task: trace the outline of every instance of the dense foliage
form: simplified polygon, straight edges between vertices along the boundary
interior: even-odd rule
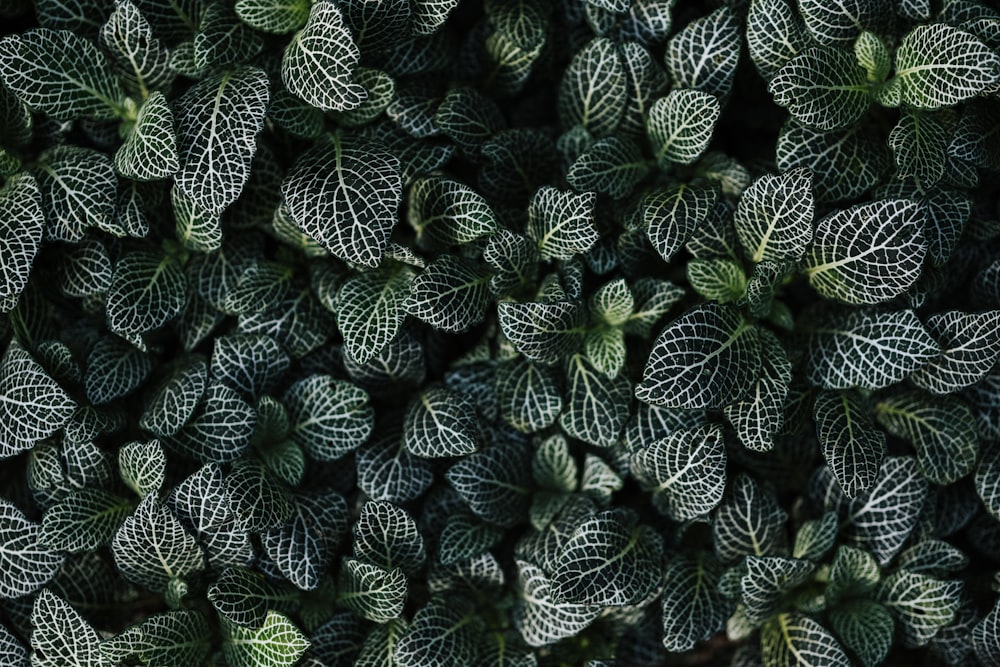
[[[973,0],[289,0],[0,0],[0,342],[0,664],[15,667],[341,667],[654,667],[662,665],[1000,665],[1000,58],[1000,10]]]

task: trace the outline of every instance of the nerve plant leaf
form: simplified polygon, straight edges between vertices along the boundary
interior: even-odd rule
[[[753,478],[741,473],[735,480],[716,513],[713,528],[713,541],[716,553],[725,564],[747,555],[762,556],[783,554],[787,551],[786,537],[784,533],[787,514],[778,504],[771,490],[763,489]]]
[[[408,300],[405,305],[406,312],[438,329],[454,333],[463,332],[482,321],[489,305],[489,275],[468,261],[446,254],[437,259],[413,279]]]
[[[642,381],[634,391],[639,400],[655,405],[679,408],[720,408],[744,396],[756,378],[760,366],[758,329],[744,320],[737,310],[710,303],[693,308],[667,326],[657,338],[646,365]]]
[[[26,173],[19,173],[8,179],[0,191],[0,256],[0,307],[3,312],[11,310],[27,284],[33,262],[41,244],[45,222],[43,214],[41,191],[34,177]]]
[[[187,279],[179,262],[174,257],[143,250],[125,255],[116,263],[108,291],[106,308],[108,323],[111,330],[124,336],[138,336],[159,328],[180,314],[187,302]]]
[[[441,458],[470,454],[478,449],[477,417],[474,402],[465,394],[442,388],[434,388],[420,394],[409,406],[404,421],[404,442],[408,451],[423,458]]]
[[[729,94],[736,71],[741,49],[740,22],[733,10],[728,7],[722,7],[704,17],[694,20],[669,40],[664,62],[676,88],[698,90],[723,98]],[[712,54],[710,58],[704,56]]]
[[[698,90],[683,89],[671,91],[667,96],[656,100],[650,109],[647,130],[658,163],[662,169],[669,169],[672,164],[686,165],[695,162],[707,148],[721,112],[720,102],[715,96]]]
[[[814,200],[812,192],[812,175],[807,169],[797,168],[779,175],[766,175],[757,179],[744,190],[736,210],[734,222],[739,240],[751,261],[757,263],[767,260],[797,260],[803,256],[813,236],[812,220],[814,209]]]
[[[109,53],[119,76],[130,90],[138,91],[143,98],[151,97],[152,92],[169,84],[174,75],[169,66],[169,50],[157,37],[143,12],[131,0],[124,0],[115,4],[115,9],[100,30],[100,41]]]
[[[128,580],[154,591],[163,591],[172,579],[185,577],[201,570],[205,565],[205,557],[201,548],[170,509],[161,503],[154,494],[143,499],[133,513],[126,518],[115,534],[112,543],[112,551],[117,567]]]
[[[911,378],[914,383],[934,394],[942,395],[952,393],[974,384],[986,376],[1000,356],[1000,311],[994,310],[978,313],[968,313],[951,310],[933,314],[927,319],[926,326],[932,338],[940,344],[941,352],[912,374]]]
[[[849,658],[832,633],[811,617],[796,613],[784,613],[778,615],[765,626],[761,635],[761,649],[766,664],[778,667],[790,667],[802,663],[822,667],[849,664]]]
[[[529,562],[517,560],[519,593],[514,613],[514,622],[524,640],[531,646],[543,646],[574,635],[590,625],[601,613],[601,607],[578,604],[558,600],[554,597],[552,580],[541,568]]]
[[[944,581],[933,578],[925,574],[911,572],[904,569],[898,571],[883,581],[877,592],[878,598],[895,617],[899,621],[902,631],[902,645],[913,648],[924,645],[942,628],[952,621],[961,602],[962,582],[956,580]]]
[[[617,442],[629,416],[631,399],[631,386],[624,374],[610,378],[602,374],[584,355],[576,354],[568,360],[566,374],[566,401],[560,419],[560,424],[566,434],[598,447],[610,447]]]
[[[31,108],[60,120],[72,120],[78,118],[113,119],[122,113],[124,94],[104,55],[93,42],[70,31],[38,28],[19,34],[9,35],[0,42],[0,80]]]
[[[587,252],[597,241],[599,237],[594,220],[595,193],[590,192],[579,194],[561,191],[549,186],[543,186],[535,194],[529,207],[529,220],[526,230],[527,236],[535,242],[543,259],[556,259],[567,260],[578,254]]]
[[[112,225],[118,188],[118,184],[110,158],[101,152],[83,147],[63,145],[56,147],[44,155],[37,163],[34,171],[42,196],[42,204],[46,222],[46,239],[73,242],[80,241],[90,226],[106,229]]]
[[[617,127],[625,110],[626,88],[626,74],[620,53],[612,40],[598,36],[577,52],[564,74],[559,90],[559,114],[566,127],[581,125],[594,135],[599,137],[611,134]]]
[[[852,392],[823,391],[816,398],[813,409],[818,438],[827,464],[833,472],[844,494],[853,499],[874,485],[887,450],[885,434],[874,426],[871,414],[858,395]]]
[[[413,576],[423,568],[426,560],[426,554],[424,540],[414,519],[402,508],[390,502],[384,501],[369,501],[362,507],[360,515],[354,526],[354,552],[357,557],[375,564],[387,570],[400,569],[409,576]]]
[[[211,649],[212,629],[204,614],[196,610],[175,610],[151,616],[141,622],[126,629],[112,638],[101,643],[100,652],[104,659],[116,664],[135,655],[144,664],[180,664],[197,665],[204,661]]]
[[[41,525],[31,521],[9,500],[0,498],[0,569],[0,599],[8,600],[32,594],[50,581],[62,567],[65,557],[62,552],[42,546],[39,540],[41,531]]]
[[[374,417],[367,392],[350,383],[325,375],[315,375],[303,379],[291,386],[284,394],[284,402],[288,410],[291,427],[290,437],[315,459],[321,461],[334,461],[360,446],[372,432]]]
[[[502,302],[497,305],[498,320],[503,333],[521,354],[533,361],[546,364],[556,363],[575,350],[583,339],[585,310],[581,303],[566,301],[551,302],[532,302],[526,303]]]
[[[16,340],[11,341],[0,364],[0,448],[0,458],[8,458],[20,452],[31,448],[35,443],[56,433],[67,423],[77,405],[70,396]]]
[[[720,564],[704,553],[693,557],[684,556],[671,559],[664,574],[662,606],[663,646],[670,652],[690,651],[698,642],[708,638],[724,627],[726,619],[732,609],[732,603],[726,600],[717,590],[722,571]]]
[[[173,113],[168,105],[165,97],[160,91],[154,91],[139,110],[134,124],[122,145],[114,155],[114,165],[118,173],[128,178],[141,181],[161,179],[172,176],[180,167]]]
[[[287,617],[276,611],[270,610],[263,625],[259,628],[251,629],[233,625],[225,625],[226,636],[222,647],[227,666],[235,667],[255,667],[261,665],[267,665],[277,667],[292,667],[309,647],[309,639]]]
[[[788,109],[793,118],[807,126],[826,131],[847,127],[862,117],[868,109],[871,99],[865,71],[857,64],[853,53],[836,47],[814,47],[798,55],[785,64],[770,81],[768,88],[774,97],[775,103]]]
[[[100,637],[95,629],[68,603],[47,589],[43,589],[35,599],[31,613],[31,624],[33,628],[31,635],[31,664],[40,667],[61,667],[67,665],[78,665],[82,667],[110,667],[114,662],[104,658],[100,651]]]
[[[319,490],[314,492],[297,494],[293,497],[291,518],[285,525],[269,530],[261,535],[261,542],[265,552],[285,577],[300,590],[314,590],[319,587],[323,574],[329,569],[335,550],[347,532],[348,507],[342,496],[332,491]]]
[[[91,551],[110,543],[119,526],[131,513],[133,508],[131,502],[102,489],[81,489],[66,496],[47,510],[43,517],[39,543],[49,548],[72,553]]]

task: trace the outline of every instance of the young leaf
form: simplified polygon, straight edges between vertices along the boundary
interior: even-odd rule
[[[827,464],[833,472],[844,494],[850,498],[855,498],[874,484],[887,451],[885,434],[875,428],[870,415],[857,394],[850,392],[823,391],[817,395],[813,409],[813,416],[816,424],[817,434]]]
[[[198,665],[203,663],[212,647],[212,629],[204,615],[198,610],[176,610],[150,616],[140,623],[128,628],[114,637],[101,643],[100,652],[105,659],[117,664],[136,655],[143,663],[151,665],[160,664]]]
[[[166,473],[166,456],[163,448],[159,440],[154,439],[144,442],[134,441],[122,445],[118,452],[118,461],[119,473],[122,479],[140,498],[144,498],[152,493],[159,491],[165,481]]]
[[[623,374],[612,378],[603,377],[599,370],[582,355],[576,354],[567,362],[566,377],[566,403],[560,418],[560,424],[566,434],[598,447],[609,447],[616,444],[628,419],[631,400],[631,384]]]
[[[478,238],[492,234],[499,230],[495,213],[484,198],[468,186],[456,180],[437,176],[418,179],[412,184],[409,194],[409,203],[407,219],[416,232],[418,244],[424,247],[443,248],[470,243]]]
[[[721,426],[714,424],[696,428],[676,430],[665,438],[652,443],[632,455],[631,462],[633,473],[642,480],[646,480],[643,485],[650,487],[652,502],[658,511],[676,521],[690,521],[706,515],[714,509],[722,499],[726,480],[726,453]]]
[[[741,398],[749,391],[758,374],[760,365],[758,328],[744,320],[737,310],[710,303],[693,308],[667,326],[657,338],[646,365],[642,382],[634,389],[638,400],[655,405],[685,408],[720,408]]]
[[[309,646],[309,640],[285,615],[270,609],[263,625],[255,630],[225,624],[225,640],[222,647],[226,662],[231,667],[255,667],[266,664],[270,667],[293,667]]]
[[[340,7],[332,2],[317,2],[312,5],[308,20],[302,30],[296,33],[286,48],[282,60],[281,77],[287,89],[313,106],[326,111],[346,111],[358,107],[367,97],[367,91],[351,79],[360,58],[360,52],[344,22]]]
[[[814,563],[785,557],[771,556],[764,557],[748,556],[745,562],[745,569],[740,581],[740,599],[747,622],[756,625],[766,620],[781,609],[787,595],[797,587],[808,580],[817,567]]]
[[[0,77],[5,85],[31,108],[59,120],[72,120],[78,118],[113,119],[122,114],[124,94],[105,57],[95,44],[69,30],[55,30],[47,28],[37,28],[20,34],[7,35],[0,43]]]
[[[721,112],[720,102],[714,95],[697,90],[683,89],[671,91],[667,96],[656,100],[650,109],[647,130],[658,163],[662,169],[670,169],[673,163],[684,165],[691,164],[697,160],[708,146]]]
[[[855,304],[872,304],[886,301],[908,290],[918,278],[927,249],[918,208],[914,202],[903,200],[884,200],[856,206],[830,214],[817,223],[812,245],[806,256],[806,272],[813,287],[825,297]]]
[[[146,181],[168,178],[178,171],[180,167],[173,113],[161,91],[154,91],[140,108],[134,124],[122,145],[114,155],[114,165],[117,172],[123,176],[140,181]]]
[[[817,667],[829,667],[850,664],[850,660],[832,633],[811,617],[796,613],[782,613],[767,623],[761,632],[761,648],[765,665],[772,667],[791,667],[801,664],[806,664]]]
[[[32,594],[50,581],[62,567],[65,555],[40,544],[41,531],[40,524],[32,522],[10,501],[0,498],[0,569],[0,599],[9,600]]]
[[[941,581],[924,574],[901,570],[884,580],[878,590],[878,598],[900,623],[902,631],[902,642],[905,647],[912,648],[924,645],[942,628],[951,622],[961,602],[962,581]]]
[[[592,192],[577,194],[567,191],[561,191],[549,186],[545,186],[536,191],[529,207],[529,221],[525,232],[537,245],[543,259],[555,259],[568,260],[576,255],[589,251],[599,238],[598,232],[594,221],[594,208],[596,201],[596,194]]]
[[[812,174],[805,168],[797,168],[779,175],[765,175],[757,179],[743,192],[736,210],[734,222],[739,240],[751,261],[758,263],[767,260],[798,260],[803,256],[813,237],[812,221],[814,208],[812,189]]]

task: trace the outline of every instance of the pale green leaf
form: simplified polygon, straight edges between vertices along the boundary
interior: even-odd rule
[[[285,392],[283,400],[288,410],[291,427],[289,436],[306,451],[309,456],[319,461],[333,461],[356,449],[368,439],[374,426],[374,413],[367,393],[349,382],[326,375],[313,375],[298,381]]]
[[[120,175],[136,180],[144,181],[168,178],[178,171],[180,167],[173,114],[162,92],[154,91],[139,109],[138,115],[125,140],[114,156],[115,168]]]
[[[903,647],[913,648],[924,645],[940,630],[952,621],[961,603],[962,582],[956,580],[942,581],[923,574],[900,570],[884,580],[878,590],[878,598],[900,623]]]
[[[577,194],[570,191],[561,191],[549,186],[544,186],[535,193],[528,210],[529,220],[526,230],[526,235],[535,242],[543,259],[556,259],[567,260],[578,254],[587,252],[598,240],[599,236],[594,219],[594,209],[596,201],[596,194],[592,192]]]
[[[848,650],[858,657],[863,667],[873,667],[883,662],[893,645],[895,625],[892,617],[883,605],[873,601],[861,599],[848,602],[830,611],[829,616],[831,627]]]
[[[747,14],[746,35],[748,50],[751,58],[763,78],[768,81],[780,70],[782,66],[806,48],[808,39],[802,19],[794,5],[785,0],[752,0]]]
[[[632,455],[631,460],[632,471],[651,495],[652,502],[658,511],[676,521],[688,521],[707,515],[721,502],[725,488],[727,459],[721,426],[715,424],[694,428],[676,430],[668,436],[650,444]]]
[[[111,548],[117,567],[126,579],[156,592],[164,591],[171,579],[188,576],[202,570],[205,565],[205,555],[193,536],[185,529],[177,517],[153,495],[148,495],[139,505],[131,515],[127,517],[114,535]]]
[[[782,613],[767,624],[761,632],[761,647],[764,667],[793,667],[799,665],[808,665],[812,667],[834,667],[851,664],[843,649],[831,633],[811,617],[795,613]]]
[[[224,642],[222,648],[228,667],[293,667],[309,646],[309,639],[287,617],[276,611],[270,610],[261,628],[251,629],[226,625]]]
[[[813,237],[812,223],[814,208],[812,189],[812,174],[805,168],[797,168],[779,175],[765,175],[755,180],[744,190],[737,207],[734,222],[739,240],[751,261],[758,263],[765,260],[798,260],[803,256]]]
[[[406,312],[437,329],[454,333],[462,332],[481,322],[485,317],[490,301],[489,274],[470,262],[446,253],[437,259],[413,279],[408,300],[405,305]]]
[[[38,542],[45,547],[72,553],[91,551],[110,543],[116,531],[133,509],[131,502],[102,489],[81,489],[62,498],[44,513]]]

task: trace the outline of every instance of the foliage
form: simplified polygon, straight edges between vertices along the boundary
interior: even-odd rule
[[[473,667],[1000,665],[1000,10],[986,0],[255,0],[0,0],[0,638],[0,663],[17,667]]]

